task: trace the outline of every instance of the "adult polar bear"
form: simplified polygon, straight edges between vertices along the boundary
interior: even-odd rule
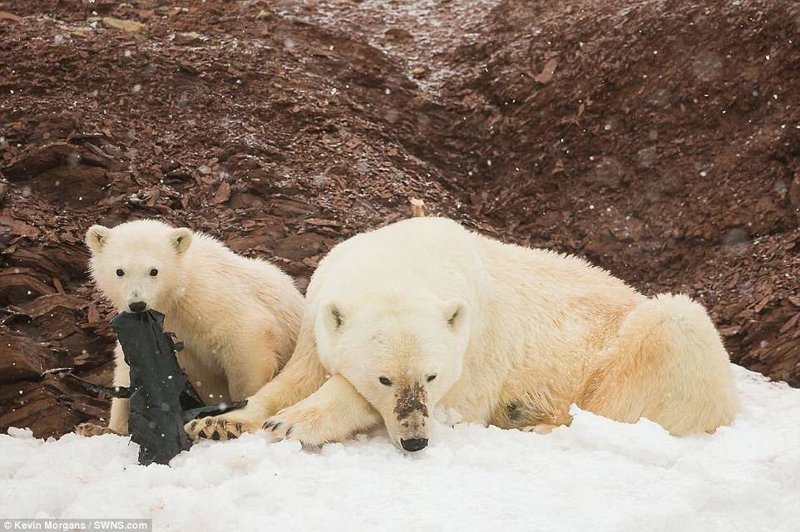
[[[661,295],[649,300],[613,276],[576,257],[501,243],[468,231],[453,221],[436,218],[414,218],[354,237],[335,247],[319,266],[309,285],[305,312],[295,352],[283,372],[251,398],[245,409],[187,424],[189,436],[222,439],[264,427],[277,439],[290,438],[312,445],[342,440],[384,422],[392,440],[410,452],[426,447],[430,434],[429,414],[435,405],[456,410],[466,421],[539,431],[570,422],[570,404],[616,420],[633,423],[642,416],[659,423],[675,436],[712,430],[730,423],[738,409],[729,358],[705,309],[684,296]]]

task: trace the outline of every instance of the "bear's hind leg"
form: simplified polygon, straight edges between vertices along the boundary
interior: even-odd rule
[[[522,373],[517,385],[512,384],[498,407],[494,410],[490,419],[490,424],[505,429],[516,429],[526,432],[548,433],[558,426],[569,425],[572,420],[569,410],[570,401],[559,399],[565,392],[538,384],[532,386]]]
[[[254,394],[274,378],[279,369],[280,357],[276,350],[275,337],[263,323],[257,322],[244,334],[235,341],[225,359],[221,361],[224,367],[229,394],[232,401],[241,401]]]
[[[641,416],[658,423],[674,435],[714,431],[718,427],[730,424],[738,410],[729,357],[714,326],[703,307],[684,296],[661,295],[638,304],[625,319],[614,343],[590,378],[590,383],[580,407],[622,422],[636,422]]]
[[[178,363],[201,400],[207,405],[212,405],[231,401],[228,391],[228,383],[226,375],[218,359],[206,351],[197,350],[197,346],[191,345],[177,352]]]

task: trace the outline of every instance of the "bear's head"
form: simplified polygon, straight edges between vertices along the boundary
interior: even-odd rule
[[[345,377],[381,415],[392,441],[407,451],[417,451],[426,447],[430,436],[432,410],[461,376],[462,365],[469,338],[468,308],[463,300],[435,301],[426,304],[391,301],[370,301],[362,298],[357,303],[331,302],[323,305],[315,326],[315,334],[321,359],[328,369]]]
[[[153,309],[164,312],[182,283],[184,271],[181,260],[192,243],[192,231],[185,228],[176,229],[156,220],[137,220],[109,228],[99,225],[91,226],[86,235],[86,243],[91,251],[90,269],[93,279],[104,295],[119,311],[140,312]]]

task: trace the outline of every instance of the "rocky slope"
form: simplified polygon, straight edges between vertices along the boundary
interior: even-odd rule
[[[0,428],[30,425],[39,436],[63,434],[81,421],[103,417],[107,403],[80,384],[46,371],[66,367],[91,382],[109,382],[112,338],[106,322],[110,311],[87,281],[83,233],[91,223],[113,224],[135,217],[158,217],[218,236],[239,252],[270,258],[293,274],[303,288],[319,259],[337,242],[356,232],[409,216],[411,199],[423,201],[428,214],[445,214],[506,241],[554,248],[585,256],[650,294],[668,290],[687,292],[710,308],[735,362],[800,386],[800,231],[798,225],[800,202],[800,45],[800,7],[794,1],[711,1],[702,6],[672,1],[602,1],[426,0],[177,2],[88,0],[80,4],[43,0],[22,3],[0,0],[0,345]]]

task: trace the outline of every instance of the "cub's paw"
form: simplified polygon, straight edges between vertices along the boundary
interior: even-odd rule
[[[317,447],[329,442],[340,440],[334,434],[325,418],[320,410],[315,408],[306,408],[296,405],[279,412],[267,420],[262,427],[273,441],[292,440],[301,442],[304,447]]]
[[[223,415],[192,420],[185,425],[185,430],[190,439],[194,440],[199,439],[226,440],[237,438],[247,432],[255,432],[258,428],[258,424],[250,423]]]
[[[104,427],[93,423],[87,423],[77,425],[74,432],[80,436],[87,437],[102,435],[107,434],[119,434],[108,427]]]

